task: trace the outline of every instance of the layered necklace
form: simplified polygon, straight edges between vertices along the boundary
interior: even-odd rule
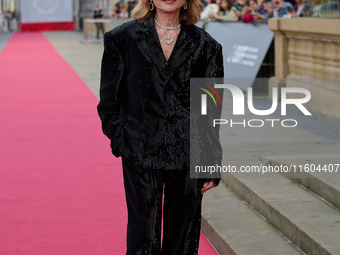
[[[178,26],[174,27],[167,27],[163,26],[155,19],[154,18],[155,23],[160,27],[164,29],[170,30],[174,30],[178,29],[181,25],[180,23]],[[170,31],[172,32],[168,35],[163,37],[164,42],[169,45],[170,44],[172,43],[174,39],[173,38],[171,35],[171,33],[174,31]]]

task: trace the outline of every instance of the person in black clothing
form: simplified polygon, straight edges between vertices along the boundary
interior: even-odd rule
[[[118,17],[120,17],[121,9],[122,5],[121,7],[121,3],[115,3],[117,4],[113,7],[112,12],[112,17],[120,18]]]
[[[128,13],[128,18],[131,18],[131,13],[134,8],[137,4],[139,2],[135,1],[129,1],[128,4],[128,11],[127,9]]]
[[[194,25],[200,18],[200,0],[179,0],[173,1],[151,0],[140,0],[132,12],[132,20],[121,25],[104,34],[104,46],[101,69],[100,90],[100,101],[97,107],[98,113],[101,120],[103,133],[109,138],[112,152],[115,157],[121,157],[123,177],[128,216],[126,243],[127,248],[126,255],[197,255],[200,236],[202,199],[204,193],[218,185],[221,179],[221,173],[217,171],[209,176],[192,176],[192,166],[212,166],[221,165],[223,152],[219,137],[219,128],[212,125],[214,119],[220,118],[223,104],[215,105],[211,99],[207,101],[209,112],[206,116],[201,115],[201,93],[199,89],[190,90],[190,78],[202,78],[211,84],[223,83],[224,72],[222,46],[204,30]],[[191,106],[190,94],[193,90],[199,100]],[[223,89],[216,89],[219,98],[223,98]],[[161,240],[162,219],[163,217],[163,237]]]
[[[12,32],[11,23],[12,19],[12,15],[10,11],[9,10],[5,12],[5,16],[4,17],[7,21],[7,26],[8,32],[12,33],[10,32]]]
[[[94,14],[93,18],[96,19],[103,19],[104,17],[103,12],[100,5],[97,5],[95,11],[94,9]],[[101,29],[102,33],[103,35],[104,33],[104,28],[103,23],[99,22],[97,22],[95,23],[96,27],[97,35],[97,39],[99,39],[99,35]]]

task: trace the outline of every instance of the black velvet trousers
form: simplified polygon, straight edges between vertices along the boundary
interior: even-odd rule
[[[96,29],[96,36],[98,40],[100,37],[100,32],[101,30],[103,35],[105,31],[104,30],[104,24],[102,23],[95,23]]]
[[[203,179],[190,178],[190,171],[178,170],[156,170],[140,168],[133,165],[122,157],[124,183],[128,213],[127,238],[127,255],[196,255],[198,251],[201,222],[201,208],[203,195],[200,190],[203,186]],[[162,195],[164,186],[163,230],[162,248],[161,246]]]

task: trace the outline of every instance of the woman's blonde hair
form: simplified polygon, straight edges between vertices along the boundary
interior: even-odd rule
[[[181,8],[180,13],[180,20],[184,20],[187,21],[187,25],[192,25],[198,22],[200,19],[201,8],[203,8],[203,3],[202,5],[201,0],[186,0],[187,2],[187,9]],[[148,0],[139,0],[139,2],[136,6],[131,12],[131,16],[133,20],[146,19],[152,14],[156,12],[156,8],[154,8],[151,12],[150,9],[150,1]]]

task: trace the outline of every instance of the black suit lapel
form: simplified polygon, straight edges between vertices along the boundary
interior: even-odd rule
[[[136,33],[137,43],[144,54],[153,62],[160,73],[163,73],[166,66],[166,61],[165,61],[163,52],[158,39],[157,33],[154,26],[153,19],[153,14],[150,17],[144,20],[138,20],[136,29]]]
[[[185,21],[182,21],[181,24],[181,31],[177,39],[177,40],[170,57],[168,61],[167,73],[171,76],[167,77],[170,78],[173,73],[180,67],[183,62],[189,58],[195,57],[193,55],[194,51],[197,47],[200,42],[198,33],[197,32],[194,27],[195,26],[187,26]]]

